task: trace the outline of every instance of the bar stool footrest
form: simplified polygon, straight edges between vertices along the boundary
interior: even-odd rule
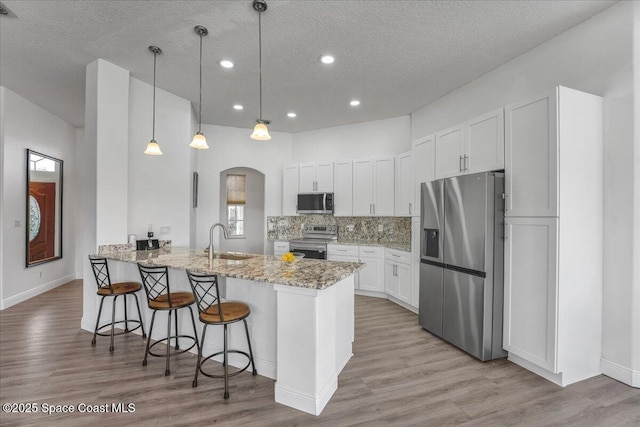
[[[166,342],[168,339],[183,338],[189,339],[193,341],[192,345],[185,349],[181,349],[177,350],[174,349],[169,352],[169,357],[173,357],[186,352],[196,346],[197,341],[194,337],[186,335],[180,335],[176,336],[172,336],[168,338],[166,337],[159,340],[155,342],[149,346],[148,354],[155,357],[166,357],[166,349],[162,354],[154,353],[152,352],[152,348],[158,344]],[[166,344],[173,347],[170,342]]]
[[[207,373],[203,369],[204,363],[208,361],[212,358],[216,356],[224,354],[224,350],[203,358],[200,364],[200,373],[208,377],[213,378],[225,378],[225,375],[216,375]],[[233,353],[240,354],[246,357],[248,361],[247,365],[237,371],[228,374],[228,377],[232,377],[237,375],[247,370],[251,363],[251,359],[249,354],[243,351],[237,350],[228,350],[227,352],[228,354]]]
[[[130,333],[142,327],[142,322],[138,320],[131,319],[127,320],[122,320],[113,322],[114,327],[119,324],[126,323],[125,328],[127,328],[129,323],[138,324],[134,328],[117,331],[114,330],[114,336],[122,335],[125,334]],[[102,329],[111,327],[112,323],[110,322],[105,324],[98,327],[95,334],[99,336],[111,336],[110,328],[107,332],[100,332]]]

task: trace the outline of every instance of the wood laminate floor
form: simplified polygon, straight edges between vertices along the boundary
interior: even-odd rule
[[[109,339],[101,336],[94,348],[90,344],[92,334],[79,328],[82,311],[82,282],[75,281],[0,312],[0,403],[35,403],[39,409],[43,404],[72,405],[77,412],[55,415],[0,413],[0,425],[5,426],[22,425],[73,426],[140,425],[144,426],[189,425],[295,426],[404,425],[433,426],[456,425],[476,426],[487,425],[640,426],[640,391],[603,376],[598,376],[565,388],[559,387],[503,359],[483,363],[427,333],[418,326],[416,315],[386,300],[356,296],[356,332],[353,357],[339,377],[339,388],[321,415],[317,417],[274,403],[274,380],[244,373],[230,380],[230,400],[223,400],[223,381],[201,377],[197,388],[191,388],[196,356],[184,355],[173,359],[171,375],[164,377],[164,358],[151,358],[146,368],[141,365],[144,341],[136,335],[117,337],[115,353],[108,353]],[[78,413],[79,404],[109,406],[113,403],[135,403],[134,413]]]

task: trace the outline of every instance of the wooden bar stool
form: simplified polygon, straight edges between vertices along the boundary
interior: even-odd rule
[[[194,294],[196,297],[200,320],[204,325],[198,356],[198,361],[192,386],[197,388],[197,381],[199,373],[212,378],[224,378],[225,382],[224,398],[229,399],[228,382],[229,377],[237,375],[244,371],[251,365],[253,376],[257,376],[246,318],[250,315],[250,309],[245,303],[233,301],[221,302],[218,284],[217,275],[210,275],[191,272],[187,270],[187,274]],[[213,354],[202,359],[202,347],[205,341],[206,331],[208,325],[222,325],[224,329],[224,350]],[[228,350],[227,325],[243,320],[247,340],[249,353],[238,350]],[[202,368],[203,363],[220,354],[223,354],[224,375],[215,375],[205,372]],[[229,374],[228,369],[228,353],[236,353],[244,355],[249,360],[244,368]]]
[[[147,366],[147,356],[165,357],[166,361],[165,375],[170,375],[170,358],[183,353],[196,346],[200,347],[197,336],[195,320],[190,306],[195,303],[194,295],[190,292],[171,292],[169,283],[168,270],[167,266],[150,266],[138,264],[139,271],[142,279],[147,296],[148,306],[153,311],[149,335],[142,365]],[[168,311],[167,333],[167,337],[150,344],[155,319],[157,311]],[[177,309],[187,308],[191,317],[194,332],[193,336],[179,334]],[[164,355],[152,351],[153,347],[162,342],[166,342],[166,351]],[[179,344],[179,338],[186,338],[192,340],[193,344],[187,348],[181,350]],[[171,335],[171,321],[172,313],[175,314],[175,335]],[[175,351],[171,352],[171,339],[175,339]]]
[[[100,257],[89,256],[89,258],[98,288],[97,295],[101,297],[99,309],[91,345],[95,346],[97,336],[110,336],[110,352],[114,352],[114,336],[132,332],[140,328],[142,329],[142,339],[146,338],[138,299],[136,294],[141,288],[140,282],[127,282],[111,283],[108,266],[106,258]],[[111,322],[99,326],[103,305],[105,297],[113,297]],[[137,320],[129,320],[127,312],[127,296],[132,295],[136,303],[139,318]],[[116,321],[115,317],[116,303],[119,296],[124,296],[124,314],[125,320]],[[116,333],[114,331],[116,324],[121,324],[124,323],[124,331]],[[100,330],[110,326],[110,333],[100,332]],[[133,329],[129,329],[129,323],[138,324]]]

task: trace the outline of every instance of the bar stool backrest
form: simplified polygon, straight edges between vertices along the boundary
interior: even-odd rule
[[[218,280],[217,275],[211,275],[192,272],[188,270],[186,272],[189,279],[192,290],[196,298],[198,309],[200,313],[206,313],[208,309],[217,304],[217,312],[222,322],[224,322],[223,313],[221,305],[221,300],[219,294]]]
[[[89,256],[89,258],[96,281],[97,287],[98,285],[98,290],[103,289],[109,289],[109,294],[113,294],[113,290],[111,284],[107,261],[107,259],[102,257],[97,257]]]
[[[166,300],[169,306],[172,307],[171,296],[168,273],[168,268],[165,266],[153,266],[138,264],[138,267],[145,290],[147,295],[148,303],[157,299],[161,296],[166,294]]]

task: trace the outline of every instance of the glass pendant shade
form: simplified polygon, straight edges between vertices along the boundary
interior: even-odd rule
[[[144,154],[151,155],[160,155],[164,154],[162,153],[158,144],[155,140],[151,140],[147,145],[146,150],[145,148]]]
[[[268,129],[265,123],[258,121],[258,122],[255,126],[253,132],[250,137],[251,139],[264,141],[269,139],[270,141],[271,137],[269,134]]]
[[[197,132],[194,136],[192,141],[189,145],[193,148],[200,149],[209,149],[209,147],[207,144],[205,136],[200,132]]]

